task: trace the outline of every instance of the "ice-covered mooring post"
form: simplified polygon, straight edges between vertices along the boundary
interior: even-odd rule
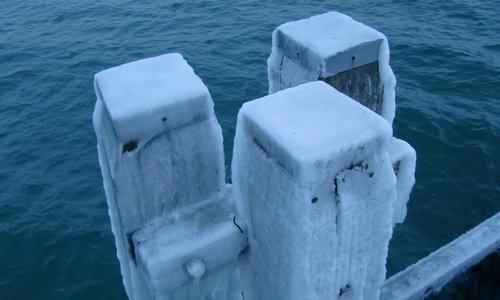
[[[242,234],[245,225],[236,223],[234,203],[224,181],[225,175],[222,132],[213,110],[213,102],[207,88],[180,54],[168,54],[126,64],[100,72],[95,77],[95,88],[97,99],[93,120],[98,142],[98,154],[121,271],[127,295],[132,299],[228,299],[228,281],[237,267],[238,255],[246,245],[246,236]]]
[[[251,291],[255,292],[255,299],[377,299],[385,276],[385,265],[389,241],[392,235],[393,206],[396,201],[396,177],[391,164],[391,147],[392,129],[388,122],[365,107],[320,80],[284,90],[263,98],[245,103],[239,112],[233,158],[233,188],[238,210],[249,227],[248,274],[251,274]]]
[[[354,20],[349,16],[336,12],[329,12],[308,18],[283,24],[274,30],[272,37],[272,51],[268,61],[268,78],[270,94],[308,82],[322,80],[341,92],[385,118],[391,125],[395,116],[395,90],[396,80],[389,63],[389,45],[385,35],[374,29]],[[403,222],[406,216],[406,204],[415,181],[414,176],[416,157],[415,152],[411,146],[402,140],[392,138],[390,147],[392,163],[396,175],[399,179],[397,185],[397,200],[394,204],[393,224]],[[352,120],[352,122],[359,122],[363,120]]]
[[[244,104],[238,116],[232,165],[232,185],[224,183],[224,158],[221,129],[215,116],[210,92],[180,54],[167,54],[126,64],[100,72],[95,76],[96,106],[93,119],[98,142],[98,152],[123,281],[130,299],[377,299],[385,277],[385,262],[393,225],[404,219],[407,200],[414,181],[415,152],[408,144],[392,137],[391,123],[394,116],[394,77],[388,65],[388,45],[383,35],[339,13],[329,13],[308,19],[282,25],[273,34],[273,50],[269,63],[270,95]],[[322,60],[333,51],[347,53],[339,58]],[[300,37],[310,36],[322,43],[300,43]],[[341,27],[354,33],[331,38],[331,32],[342,33]],[[378,38],[367,43],[362,37],[369,37],[375,32]],[[342,57],[348,57],[352,70],[347,67]],[[350,52],[356,50],[354,60]]]

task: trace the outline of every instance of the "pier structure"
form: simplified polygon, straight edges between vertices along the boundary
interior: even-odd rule
[[[387,40],[383,34],[342,14],[332,12],[282,25],[274,31],[272,51],[268,62],[269,96],[244,103],[238,115],[232,164],[232,185],[224,182],[225,171],[221,129],[214,113],[214,105],[208,89],[180,54],[169,54],[148,58],[102,71],[95,76],[96,106],[93,119],[98,142],[98,154],[121,271],[127,294],[131,299],[387,299],[417,297],[435,290],[463,269],[500,246],[499,234],[486,234],[490,229],[498,231],[500,217],[496,217],[478,230],[465,235],[461,240],[477,243],[480,251],[472,251],[450,265],[441,265],[440,273],[434,277],[428,275],[436,259],[444,255],[448,258],[458,255],[464,244],[455,242],[399,274],[386,280],[385,263],[393,226],[404,221],[407,202],[414,183],[416,153],[408,143],[393,137],[391,126],[395,113],[394,76],[389,65],[389,50]]]

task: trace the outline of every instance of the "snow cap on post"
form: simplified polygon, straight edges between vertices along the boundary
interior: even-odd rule
[[[296,86],[244,104],[238,116],[232,166],[232,180],[238,212],[248,226],[250,280],[257,299],[376,299],[385,276],[385,263],[389,241],[392,233],[392,210],[396,196],[396,177],[392,168],[388,150],[392,135],[391,127],[382,117],[321,81],[315,81]]]
[[[176,52],[140,60],[125,64],[99,72],[95,76],[95,82],[96,94],[104,103],[118,138],[123,143],[135,140],[147,139],[161,132],[207,118],[213,111],[213,104],[208,89],[181,55]]]
[[[273,41],[272,52],[268,62],[268,73],[270,92],[271,93],[307,82],[320,79],[330,84],[338,90],[383,116],[391,125],[395,114],[395,93],[394,89],[396,82],[394,75],[389,65],[389,47],[386,37],[378,31],[357,21],[346,15],[335,12],[330,12],[300,20],[286,23],[279,26],[273,33]]]
[[[249,133],[253,135],[256,143],[267,153],[274,158],[291,174],[303,184],[308,184],[312,181],[321,180],[315,176],[324,176],[324,174],[317,174],[313,171],[321,164],[331,164],[329,169],[332,174],[348,166],[352,162],[339,160],[324,161],[329,158],[336,158],[343,153],[360,145],[376,141],[380,145],[389,143],[392,132],[391,127],[379,116],[375,114],[365,107],[321,81],[316,81],[285,90],[244,104],[240,112]]]

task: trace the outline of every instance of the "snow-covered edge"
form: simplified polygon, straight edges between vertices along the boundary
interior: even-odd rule
[[[381,290],[381,294],[380,299],[393,299],[397,300],[406,299],[419,299],[439,290],[447,283],[468,268],[476,264],[486,256],[500,247],[500,212],[459,237],[450,243],[442,247],[416,263],[408,267],[404,270],[386,280]]]

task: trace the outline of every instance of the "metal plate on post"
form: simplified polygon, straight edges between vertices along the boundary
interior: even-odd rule
[[[382,110],[383,92],[383,86],[380,81],[378,61],[376,61],[371,63],[345,71],[326,78],[318,78],[327,83],[346,95],[352,98],[370,109],[380,115]]]

